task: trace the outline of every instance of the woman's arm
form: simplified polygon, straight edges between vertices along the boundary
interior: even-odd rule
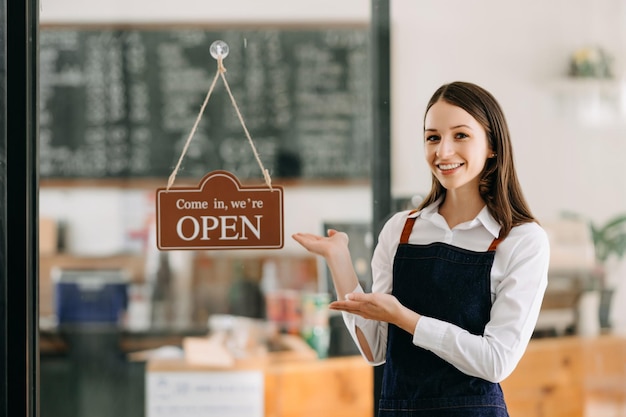
[[[474,335],[459,327],[430,317],[422,317],[416,327],[413,339],[414,344],[429,350],[455,366],[464,373],[494,382],[499,382],[506,378],[515,368],[523,355],[535,328],[547,284],[547,275],[550,255],[547,235],[537,224],[529,223],[513,229],[510,235],[498,246],[496,257],[501,256],[498,267],[502,269],[503,277],[495,289],[495,297],[491,308],[490,319],[485,328],[483,335]]]
[[[351,293],[359,285],[358,278],[354,269],[348,246],[349,239],[346,233],[340,232],[332,229],[328,231],[328,237],[324,237],[305,233],[297,233],[293,235],[294,239],[310,252],[322,256],[325,260],[330,270],[334,286],[339,300],[345,299],[347,294]],[[368,343],[360,328],[356,327],[355,330],[357,339],[364,355],[369,361],[373,361],[373,355]]]
[[[330,229],[327,237],[306,233],[297,233],[292,236],[296,241],[309,251],[324,258],[330,270],[334,286],[337,293],[338,299],[344,299],[346,295],[354,290],[359,283],[356,273],[354,270],[348,246],[349,239],[347,234]]]

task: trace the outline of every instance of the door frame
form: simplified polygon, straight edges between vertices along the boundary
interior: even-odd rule
[[[2,374],[5,379],[0,390],[0,398],[3,415],[35,417],[39,415],[38,400],[39,385],[38,380],[39,357],[38,350],[38,180],[38,35],[39,6],[38,0],[11,1],[5,0],[0,3],[2,50],[0,86],[2,140],[0,146],[0,207],[0,302],[2,306],[0,325],[2,341],[0,345]]]

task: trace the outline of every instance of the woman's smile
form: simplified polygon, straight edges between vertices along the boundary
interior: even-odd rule
[[[443,175],[450,175],[456,172],[460,167],[464,165],[463,163],[448,163],[446,164],[438,164],[437,166]]]

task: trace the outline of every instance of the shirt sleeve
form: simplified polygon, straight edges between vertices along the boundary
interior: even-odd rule
[[[514,370],[526,349],[536,324],[546,287],[550,253],[548,237],[544,230],[535,223],[529,223],[514,228],[506,239],[498,247],[496,256],[503,265],[504,276],[495,288],[495,295],[490,314],[491,319],[486,326],[483,335],[474,335],[455,325],[436,319],[422,316],[416,326],[413,339],[414,344],[431,351],[450,363],[466,374],[482,378],[494,382],[500,382]]]

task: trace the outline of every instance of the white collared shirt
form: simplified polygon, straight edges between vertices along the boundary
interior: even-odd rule
[[[497,248],[491,272],[491,294],[492,304],[489,321],[482,336],[473,334],[453,324],[429,317],[423,316],[419,319],[414,332],[413,341],[415,345],[431,351],[450,363],[466,374],[495,382],[501,381],[511,373],[523,355],[534,330],[547,284],[547,277],[550,254],[547,233],[536,223],[528,223],[514,227]],[[412,215],[416,220],[409,239],[409,244],[425,244],[439,242],[474,251],[487,251],[491,243],[499,234],[500,226],[486,207],[472,220],[458,225],[451,229],[438,211],[439,201]],[[381,231],[372,260],[373,292],[391,293],[393,261],[408,212],[404,211],[396,214],[389,219]],[[374,357],[371,365],[378,365],[385,362],[387,339],[387,323],[365,319],[356,315],[343,312],[343,319],[358,347],[355,326],[360,328],[367,340]],[[354,292],[364,292],[359,285]]]

